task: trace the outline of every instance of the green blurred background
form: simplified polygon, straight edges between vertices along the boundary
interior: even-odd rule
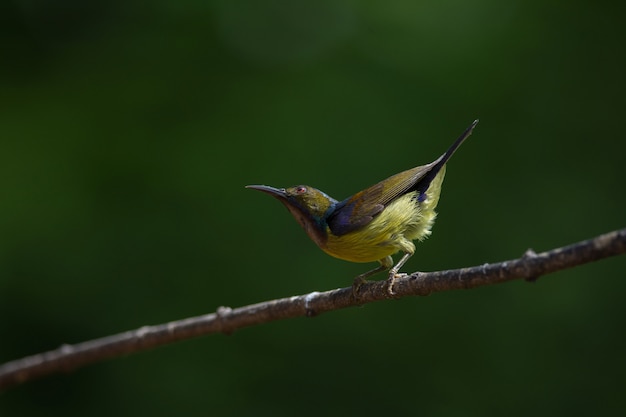
[[[477,117],[481,124],[449,165],[433,236],[419,247],[404,271],[451,269],[519,257],[529,246],[539,252],[625,226],[624,113],[626,109],[626,15],[620,2],[454,1],[435,2],[322,0],[220,1],[3,1],[0,11],[0,362],[129,329],[211,312],[221,305],[233,306],[350,285],[354,276],[373,266],[336,261],[316,248],[282,206],[267,196],[244,189],[245,184],[311,184],[341,199],[396,172],[433,160]],[[374,304],[326,314],[314,319],[295,319],[183,342],[20,386],[0,394],[0,416],[220,415],[253,416],[376,415],[508,416],[591,414],[626,408],[625,256],[551,275],[531,285],[523,282]]]

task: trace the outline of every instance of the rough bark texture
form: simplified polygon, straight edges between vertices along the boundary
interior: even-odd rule
[[[268,301],[237,308],[221,307],[214,313],[152,326],[145,326],[138,329],[73,345],[63,345],[56,349],[9,362],[0,366],[0,390],[54,373],[65,372],[99,361],[149,349],[177,341],[214,333],[231,333],[235,330],[272,321],[301,316],[312,316],[330,311],[391,298],[386,280],[364,283],[355,295],[350,287]],[[564,247],[537,254],[530,249],[521,258],[497,263],[459,269],[435,272],[417,272],[395,280],[393,298],[427,295],[435,292],[462,289],[469,289],[517,279],[535,280],[543,275],[621,254],[626,253],[626,229],[622,229]]]

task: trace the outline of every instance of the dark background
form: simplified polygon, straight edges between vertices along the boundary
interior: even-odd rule
[[[318,250],[281,205],[264,195],[243,188],[246,184],[313,185],[340,199],[397,172],[435,159],[477,117],[482,122],[449,164],[433,236],[420,245],[404,271],[458,268],[519,257],[528,247],[542,251],[624,227],[626,61],[624,11],[620,2],[522,1],[359,2],[347,0],[91,2],[61,0],[0,2],[0,362],[117,332],[260,301],[351,285],[354,276],[373,266],[339,261]],[[531,284],[522,282],[373,304],[306,319],[295,319],[179,343],[20,386],[0,394],[0,416],[220,415],[247,416],[382,415],[503,416],[594,414],[626,408],[625,257],[620,257],[554,274]]]

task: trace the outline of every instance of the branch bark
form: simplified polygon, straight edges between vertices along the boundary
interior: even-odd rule
[[[284,319],[302,316],[313,316],[326,312],[391,298],[387,289],[387,281],[366,282],[359,289],[358,298],[354,297],[351,287],[273,300],[237,308],[219,307],[215,313],[180,320],[158,325],[150,326],[72,345],[62,345],[57,349],[8,362],[0,366],[0,390],[55,373],[67,372],[89,364],[153,348],[178,341],[215,333],[229,334],[241,328]],[[430,272],[417,272],[398,279],[394,285],[394,298],[427,295],[436,292],[460,289],[469,289],[519,279],[534,281],[540,276],[617,255],[626,253],[626,228],[570,245],[537,254],[530,249],[520,258],[497,263],[446,271]]]

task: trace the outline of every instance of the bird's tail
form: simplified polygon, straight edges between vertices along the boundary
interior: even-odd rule
[[[429,171],[418,183],[416,189],[419,193],[419,195],[423,195],[429,187],[434,178],[435,178],[442,168],[463,142],[472,134],[473,130],[479,121],[477,118],[448,149],[442,156],[432,163],[432,166]]]

